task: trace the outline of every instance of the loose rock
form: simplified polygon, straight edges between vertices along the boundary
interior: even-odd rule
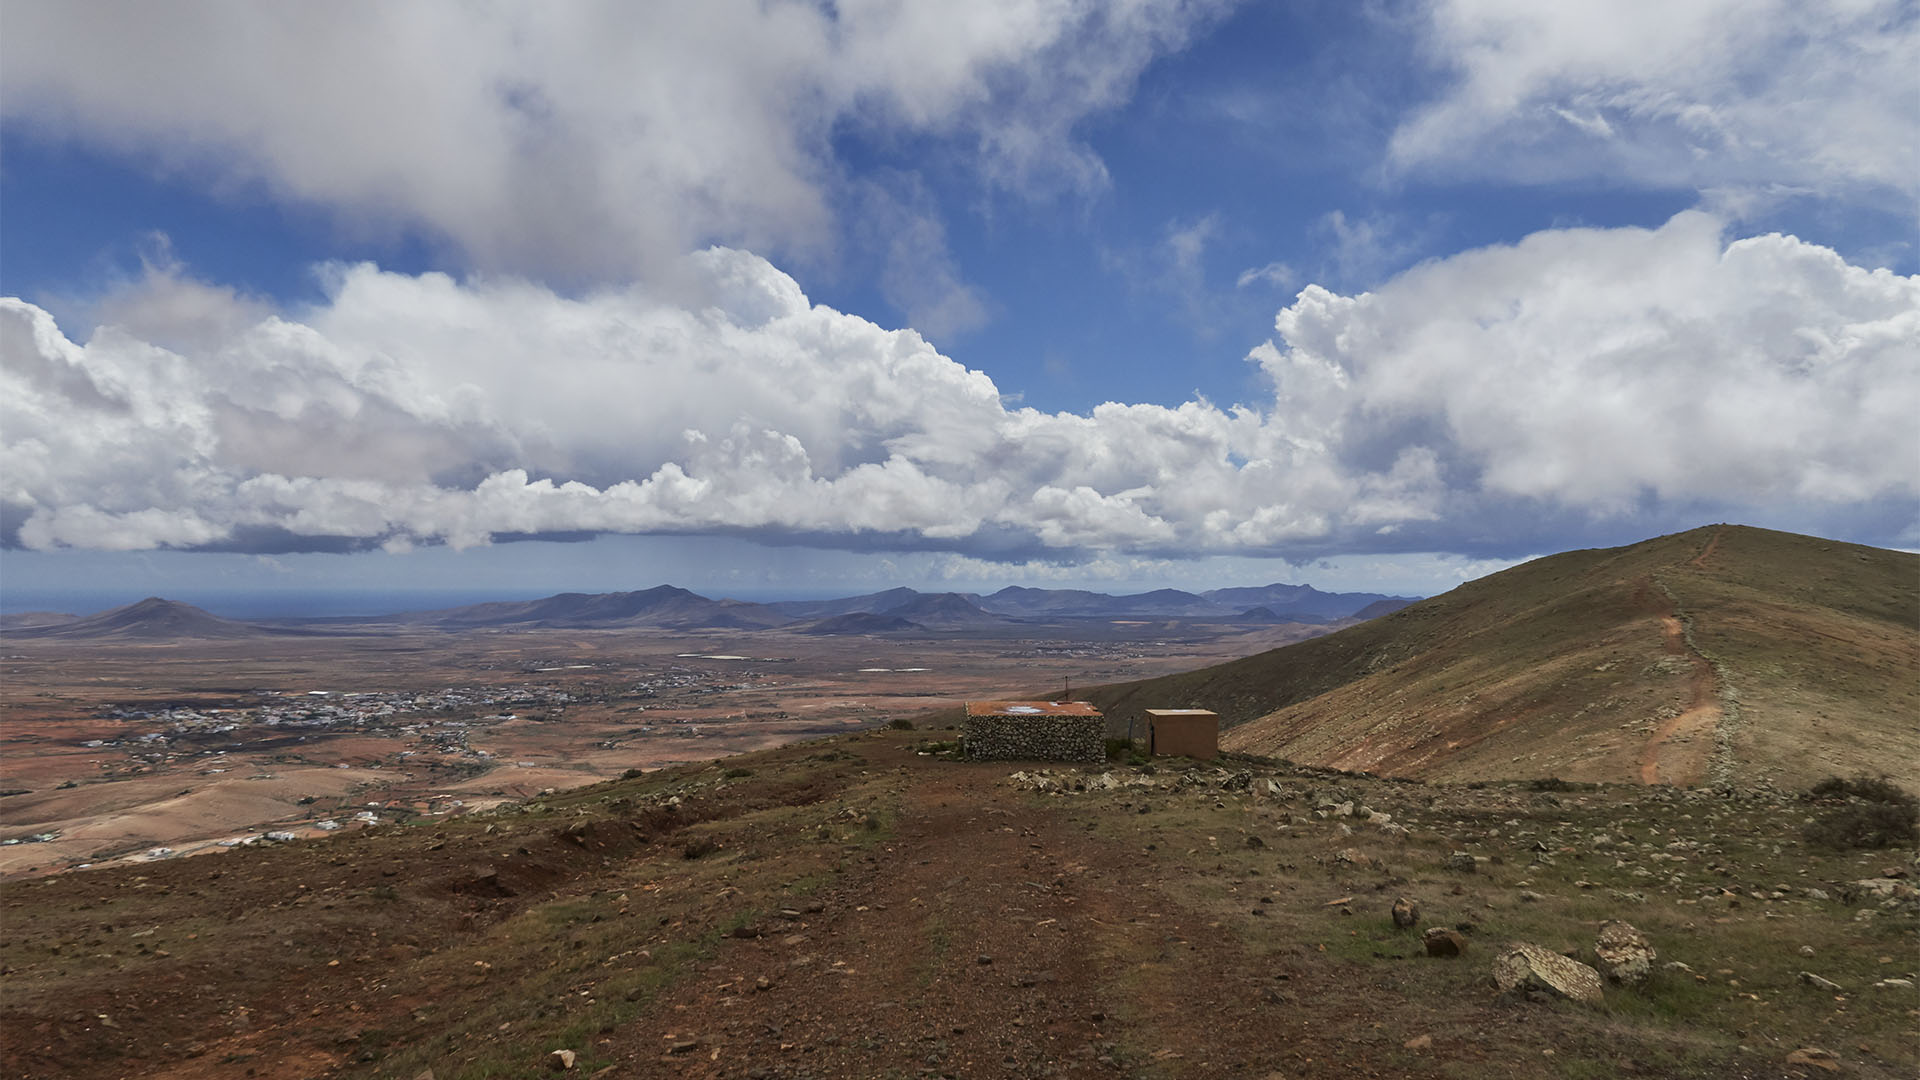
[[[1595,952],[1599,962],[1599,970],[1612,982],[1629,985],[1636,985],[1645,981],[1650,974],[1653,961],[1657,959],[1657,952],[1638,930],[1624,921],[1610,920],[1602,923],[1595,946]]]
[[[1403,896],[1398,898],[1392,906],[1391,913],[1392,919],[1396,927],[1402,929],[1410,929],[1418,924],[1420,912],[1418,904],[1415,900]]]
[[[1495,983],[1503,993],[1526,989],[1537,990],[1587,1004],[1597,1004],[1603,1000],[1603,980],[1596,970],[1580,962],[1528,943],[1517,943],[1494,960],[1492,972]]]
[[[577,1056],[576,1051],[569,1049],[559,1049],[551,1052],[547,1058],[547,1066],[551,1071],[560,1072],[571,1070],[575,1067]]]
[[[1452,929],[1441,927],[1428,928],[1422,937],[1427,954],[1432,957],[1454,957],[1462,955],[1467,949],[1467,939],[1460,933]]]
[[[1830,1051],[1815,1047],[1803,1047],[1790,1052],[1785,1059],[1785,1064],[1812,1067],[1831,1073],[1837,1073],[1841,1071],[1838,1057]]]
[[[1840,992],[1843,988],[1838,984],[1814,973],[1806,971],[1801,971],[1798,976],[1798,980],[1817,989],[1829,992]]]

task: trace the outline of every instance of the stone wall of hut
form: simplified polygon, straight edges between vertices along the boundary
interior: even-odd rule
[[[980,760],[1042,760],[1098,763],[1105,759],[1105,719],[1098,715],[1076,716],[1042,715],[988,715],[967,717],[963,730],[963,748],[968,757]]]

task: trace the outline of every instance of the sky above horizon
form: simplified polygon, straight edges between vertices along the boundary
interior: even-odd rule
[[[0,602],[13,611],[45,596],[482,589],[518,595],[678,584],[713,594],[765,596],[1032,584],[1120,591],[1295,581],[1335,590],[1427,594],[1532,556],[1732,521],[1890,547],[1920,547],[1920,5],[1907,0],[1645,0],[1552,4],[1507,0],[1067,0],[492,4],[0,3]]]

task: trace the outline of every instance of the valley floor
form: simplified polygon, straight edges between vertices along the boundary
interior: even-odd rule
[[[1017,634],[867,637],[761,633],[628,631],[422,632],[167,643],[10,641],[0,663],[0,878],[44,875],[113,862],[142,864],[253,843],[268,834],[312,837],[377,819],[443,818],[644,770],[723,757],[959,706],[968,698],[1043,691],[1069,680],[1134,678],[1239,657],[1322,632],[1324,627],[1115,626],[1085,623],[1016,626]]]

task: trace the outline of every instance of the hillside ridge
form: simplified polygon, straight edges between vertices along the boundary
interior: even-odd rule
[[[1397,775],[1452,779],[1555,775],[1580,779],[1695,784],[1770,777],[1788,783],[1819,771],[1885,770],[1920,781],[1920,740],[1898,718],[1920,713],[1920,556],[1737,525],[1715,525],[1615,548],[1578,550],[1533,560],[1338,632],[1212,668],[1089,691],[1119,730],[1126,716],[1148,707],[1205,707],[1222,714],[1226,746],[1310,763]]]

